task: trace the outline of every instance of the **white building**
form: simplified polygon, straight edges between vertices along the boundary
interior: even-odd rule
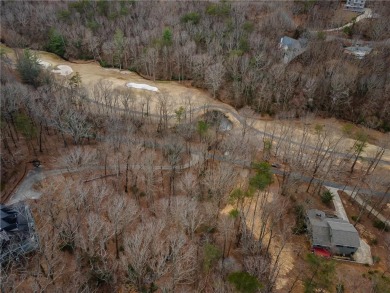
[[[345,53],[350,54],[354,56],[358,59],[362,59],[367,55],[371,53],[372,50],[373,49],[367,46],[360,46],[356,45],[358,46],[353,46],[345,48],[344,51]]]
[[[366,0],[347,0],[345,6],[346,9],[359,12],[363,12]]]

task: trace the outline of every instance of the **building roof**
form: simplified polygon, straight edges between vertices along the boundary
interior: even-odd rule
[[[291,38],[287,36],[285,36],[281,38],[281,45],[287,47],[287,49],[291,49],[300,50],[302,49],[302,47],[299,41],[295,39]]]
[[[316,224],[312,225],[312,237],[313,245],[318,246],[322,246],[329,247],[331,243],[330,242],[330,231],[328,226],[325,222],[324,225],[319,225],[319,223],[314,223]]]
[[[34,221],[29,206],[20,201],[19,203],[7,206],[0,205],[0,210],[4,213],[0,214],[5,217],[0,219],[0,247],[1,245],[0,254],[0,265],[19,256],[35,250],[39,247],[39,242],[38,235],[36,234]],[[7,216],[11,214],[11,217]]]
[[[348,53],[358,57],[362,58],[366,55],[370,54],[370,53],[372,50],[373,49],[367,46],[349,46],[351,47],[347,47],[344,49],[346,53]]]
[[[348,222],[342,219],[330,217],[326,215],[323,211],[313,209],[307,211],[308,223],[311,227],[312,237],[312,246],[323,246],[327,247],[334,246],[339,246],[354,247],[356,248],[360,246],[360,241],[358,233],[354,226]]]
[[[337,245],[353,247],[359,247],[360,245],[360,241],[358,233],[355,227],[351,224],[347,222],[344,222],[328,220],[327,222],[328,222],[330,228],[331,240],[332,245]]]

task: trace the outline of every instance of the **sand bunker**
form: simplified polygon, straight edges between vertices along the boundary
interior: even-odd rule
[[[52,64],[50,62],[44,61],[39,59],[38,61],[39,65],[40,65],[46,69],[50,68],[51,66],[52,68]]]
[[[131,83],[127,83],[126,86],[130,88],[142,89],[146,90],[153,91],[157,92],[159,88],[145,84],[134,83],[130,82]]]
[[[67,65],[59,65],[55,67],[57,68],[52,70],[53,73],[57,73],[63,76],[71,75],[69,74],[73,73],[73,71],[71,67]]]

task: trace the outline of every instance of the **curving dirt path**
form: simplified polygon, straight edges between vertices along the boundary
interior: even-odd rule
[[[194,116],[202,114],[206,108],[210,110],[218,110],[225,114],[233,123],[234,128],[238,129],[243,127],[244,123],[249,125],[256,135],[271,135],[275,138],[280,138],[281,134],[277,131],[273,133],[269,129],[270,123],[273,125],[282,125],[283,121],[274,120],[270,122],[266,120],[255,118],[248,118],[241,115],[231,106],[216,100],[206,91],[187,86],[177,82],[171,81],[158,81],[154,82],[143,78],[133,72],[127,71],[121,71],[117,69],[109,69],[101,67],[97,62],[79,63],[70,62],[62,59],[54,54],[42,51],[35,51],[38,55],[39,59],[44,63],[49,63],[54,67],[61,65],[69,66],[73,71],[80,74],[82,83],[88,90],[92,90],[95,85],[100,81],[110,82],[113,88],[118,88],[131,91],[140,104],[147,98],[149,99],[151,116],[158,115],[158,107],[159,98],[162,95],[167,97],[169,111],[170,117],[175,117],[174,111],[181,107],[186,107],[190,101]],[[354,142],[352,139],[345,139],[344,151],[336,153],[339,157],[347,157],[348,150],[353,146]],[[366,159],[372,158],[372,153],[375,153],[376,146],[368,143],[365,153],[362,157]],[[382,165],[385,165],[390,171],[390,150],[387,149],[382,158]],[[130,83],[141,84],[147,88],[159,89],[157,91],[151,91],[143,89],[129,88],[125,86]],[[15,56],[12,49],[2,45],[0,46],[5,49],[11,60],[15,61]],[[300,137],[302,130],[297,127],[293,130],[296,137]],[[298,145],[299,141],[292,141],[292,144]],[[338,122],[333,121],[329,123],[337,124]],[[308,146],[308,148],[314,148],[314,146]],[[95,102],[91,99],[88,100]]]
[[[37,167],[29,171],[26,176],[18,187],[10,196],[10,198],[7,202],[7,204],[13,204],[20,201],[28,199],[39,199],[42,194],[34,189],[34,185],[47,178],[65,174],[81,172],[87,170],[112,170],[117,168],[117,166],[107,166],[107,167],[99,165],[86,165],[78,168],[61,168],[48,170],[44,170],[43,166]],[[194,166],[199,163],[200,159],[200,155],[193,153],[189,162],[183,164],[175,167],[177,171],[188,169]],[[153,166],[153,170],[159,170],[168,171],[173,169],[173,167],[168,165],[163,166]],[[137,169],[142,169],[145,165],[129,165],[129,168],[136,170]],[[123,171],[126,167],[125,164],[119,166]]]
[[[369,8],[365,8],[364,11],[364,13],[357,16],[356,19],[342,26],[336,28],[330,29],[321,30],[317,30],[309,31],[314,33],[319,32],[331,32],[338,31],[342,30],[347,27],[351,27],[354,24],[364,19],[368,19],[373,18],[373,14],[371,9]]]
[[[173,81],[157,81],[155,82],[147,80],[132,72],[115,69],[106,69],[101,67],[97,62],[93,62],[85,64],[72,63],[61,59],[56,55],[49,53],[39,51],[40,59],[51,63],[55,66],[65,64],[72,67],[73,71],[80,74],[83,85],[88,89],[92,89],[95,84],[102,80],[108,81],[112,83],[113,87],[118,88],[126,89],[126,84],[131,83],[136,83],[146,85],[153,88],[157,88],[159,92],[155,92],[143,89],[127,89],[133,92],[139,102],[144,100],[147,96],[150,100],[150,111],[152,115],[158,115],[158,103],[160,95],[166,95],[170,111],[170,116],[175,117],[174,111],[180,107],[185,107],[189,100],[191,102],[192,112],[199,115],[205,109],[221,111],[231,119],[235,128],[241,128],[246,120],[250,128],[260,135],[271,134],[267,129],[269,122],[264,120],[249,118],[240,115],[232,106],[213,99],[208,92],[181,84]],[[390,166],[390,151],[388,149],[382,157],[383,164]],[[368,144],[366,150],[365,158],[370,159],[370,153],[374,152],[376,146]],[[349,150],[354,143],[351,139],[347,139],[345,145],[345,151]],[[298,138],[301,131],[300,129],[294,129]],[[274,120],[272,124],[281,124],[282,122]],[[347,157],[341,152],[337,154],[342,157]],[[278,138],[278,133],[273,133],[274,137]],[[296,140],[292,144],[299,144]]]

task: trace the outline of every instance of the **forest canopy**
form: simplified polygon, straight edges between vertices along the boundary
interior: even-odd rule
[[[196,1],[192,2],[100,1],[83,0],[72,2],[55,2],[33,1],[27,2],[1,1],[2,42],[10,46],[46,50],[68,59],[95,59],[103,66],[133,70],[151,79],[174,80],[191,80],[192,85],[210,90],[213,96],[238,107],[249,105],[259,113],[287,117],[299,117],[308,111],[331,117],[340,118],[384,131],[390,130],[389,72],[389,50],[382,46],[376,46],[375,53],[361,61],[345,55],[342,42],[335,40],[328,40],[322,30],[343,24],[334,15],[338,9],[342,9],[339,1],[287,2],[234,2],[226,1],[216,2]],[[390,37],[389,22],[383,21],[389,13],[386,7],[380,10],[384,17],[353,25],[343,37],[348,38],[363,38],[370,41],[379,41]],[[296,38],[303,37],[308,39],[308,49],[288,65],[281,63],[282,53],[277,49],[280,38],[285,35]]]

